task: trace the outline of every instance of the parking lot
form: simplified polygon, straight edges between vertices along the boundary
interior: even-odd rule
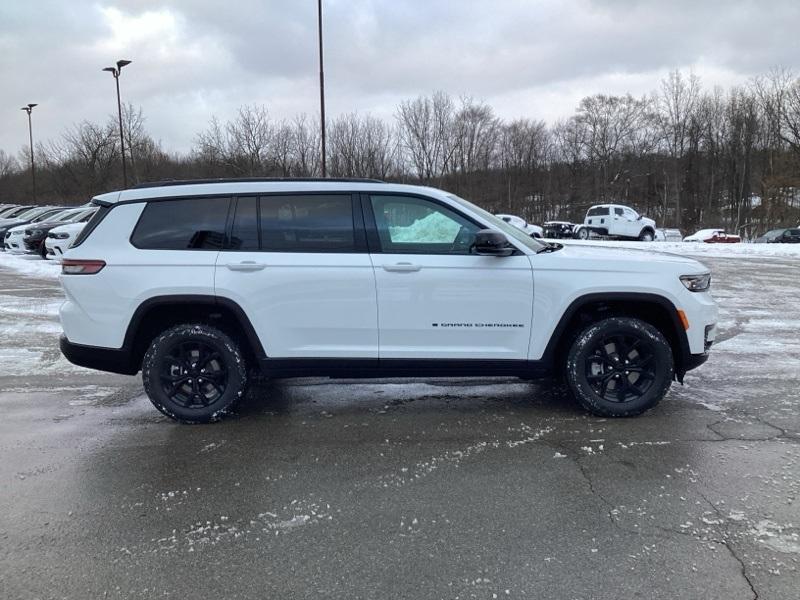
[[[61,298],[55,265],[19,257],[0,256],[0,478],[0,598],[585,598],[798,598],[800,578],[800,256],[781,251],[739,252],[701,247],[721,310],[720,335],[709,362],[673,388],[659,407],[636,419],[606,420],[582,414],[556,385],[505,380],[334,381],[318,379],[265,382],[252,390],[235,415],[212,426],[181,426],[158,414],[143,394],[140,379],[88,371],[69,365],[57,351],[57,311]]]

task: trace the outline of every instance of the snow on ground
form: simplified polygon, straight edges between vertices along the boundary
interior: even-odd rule
[[[39,256],[25,255],[17,255],[6,252],[0,252],[0,268],[7,268],[25,276],[46,278],[53,279],[57,277],[61,269],[61,264],[48,260],[42,260]]]
[[[800,244],[757,244],[751,243],[717,244],[685,242],[650,242],[603,240],[560,240],[551,240],[551,241],[569,245],[583,245],[603,247],[613,247],[671,253],[688,256],[704,256],[722,258],[729,258],[744,257],[748,258],[775,257],[800,258]]]

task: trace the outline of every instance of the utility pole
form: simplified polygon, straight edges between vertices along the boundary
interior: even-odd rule
[[[32,192],[33,202],[36,203],[36,186],[35,173],[34,150],[32,134],[32,119],[31,117],[32,109],[39,104],[34,103],[30,103],[20,109],[27,112],[29,127],[30,155],[32,186]]]
[[[323,53],[323,35],[322,12],[322,0],[318,0],[318,29],[319,51],[319,68],[320,90],[320,104],[321,126],[321,173],[323,178],[327,177],[326,160],[326,128],[325,107],[324,84]]]
[[[118,60],[116,63],[116,67],[106,67],[101,70],[111,72],[116,82],[116,87],[120,136],[123,179],[123,187],[127,189],[127,177],[125,153],[124,134],[122,118],[121,100],[120,93],[119,78],[122,68],[133,61],[128,60]]]

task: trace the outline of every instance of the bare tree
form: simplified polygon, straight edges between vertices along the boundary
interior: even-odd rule
[[[421,96],[414,100],[403,102],[399,105],[397,115],[399,139],[406,158],[419,179],[427,182],[442,178],[451,168],[452,157],[455,149],[453,142],[454,102],[445,92],[436,92],[430,97]]]

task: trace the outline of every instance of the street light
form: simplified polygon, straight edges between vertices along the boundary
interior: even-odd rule
[[[118,113],[120,133],[122,162],[123,180],[123,187],[127,189],[127,178],[125,154],[124,136],[122,118],[121,102],[120,95],[119,78],[122,68],[127,65],[131,64],[132,61],[128,60],[118,60],[116,63],[116,67],[106,67],[101,70],[111,72],[116,82],[116,87],[118,107]]]
[[[325,109],[324,86],[323,57],[323,38],[322,15],[322,0],[318,0],[318,29],[319,51],[319,67],[320,89],[321,136],[321,169],[322,177],[326,178],[326,128]]]
[[[32,109],[39,105],[35,103],[30,103],[20,109],[26,111],[28,116],[29,126],[30,156],[32,184],[32,193],[34,204],[36,201],[36,189],[35,176],[34,153],[32,134],[32,124],[31,117]]]

